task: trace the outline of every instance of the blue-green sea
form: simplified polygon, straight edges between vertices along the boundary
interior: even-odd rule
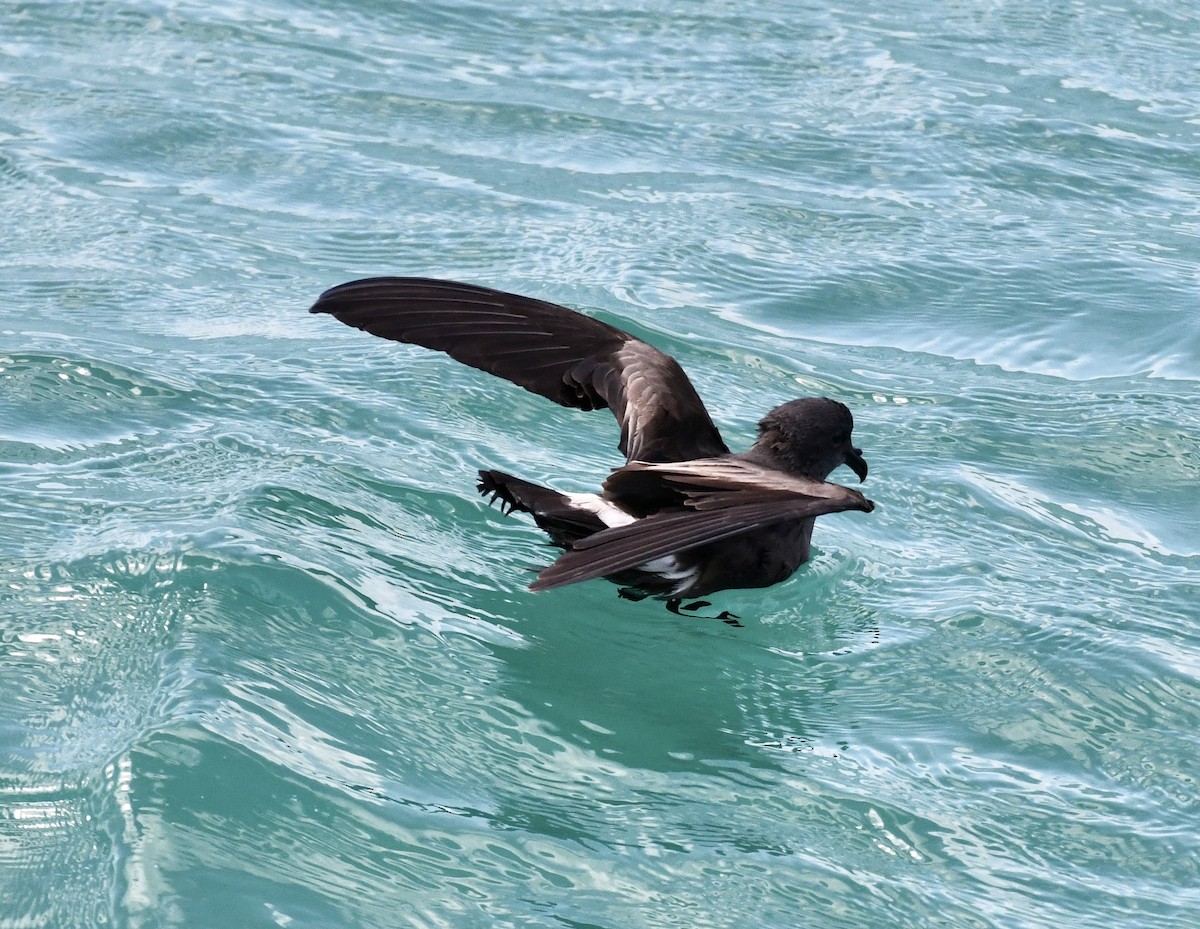
[[[1194,929],[1200,920],[1200,10],[1189,2],[701,0],[215,0],[0,2],[0,929],[253,929],[725,929]],[[489,509],[473,489],[477,467],[494,467],[567,491],[591,491],[621,459],[612,416],[565,409],[433,352],[376,339],[306,310],[324,288],[383,273],[453,278],[556,301],[638,334],[681,361],[732,448],[747,446],[764,411],[795,396],[829,395],[852,407],[876,511],[821,517],[812,561],[781,586],[712,596],[742,627],[622,599],[602,580],[534,595],[526,585],[556,554],[529,520]]]

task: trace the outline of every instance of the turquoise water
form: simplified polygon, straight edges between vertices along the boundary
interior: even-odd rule
[[[550,2],[109,2],[0,4],[0,927],[77,927],[1190,927],[1200,925],[1200,90],[1200,13],[1182,3],[816,3]],[[382,272],[454,277],[561,301],[641,334],[681,359],[732,446],[744,446],[764,410],[796,395],[829,394],[854,408],[877,511],[821,518],[814,560],[785,585],[713,598],[743,618],[741,629],[620,600],[604,582],[531,595],[530,570],[553,557],[535,528],[480,504],[473,469],[491,465],[569,490],[592,489],[619,460],[611,417],[565,410],[433,354],[376,340],[304,311],[325,286]]]

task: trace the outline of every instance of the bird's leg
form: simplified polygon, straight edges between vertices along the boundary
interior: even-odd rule
[[[675,597],[667,599],[666,604],[668,611],[678,615],[684,615],[680,610],[686,610],[694,616],[697,615],[692,611],[712,605],[710,601],[695,601],[688,604],[682,604],[682,598]],[[727,611],[722,611],[717,617],[697,617],[701,618],[715,618],[731,626],[741,628],[742,624],[738,621],[739,617]]]
[[[626,587],[618,589],[618,597],[636,602],[639,602],[647,597],[648,593],[639,590],[631,587]]]

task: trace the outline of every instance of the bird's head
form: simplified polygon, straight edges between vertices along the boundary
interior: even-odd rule
[[[849,466],[862,482],[867,477],[868,467],[860,449],[854,446],[852,441],[853,419],[851,412],[843,403],[827,398],[805,398],[787,402],[770,411],[759,423],[759,436],[753,451],[767,456],[778,466],[798,475],[824,481],[834,469],[843,464]]]

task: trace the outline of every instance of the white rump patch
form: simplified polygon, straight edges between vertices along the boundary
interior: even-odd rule
[[[676,583],[671,595],[679,595],[697,580],[699,573],[699,568],[695,567],[688,569],[681,567],[677,558],[673,555],[667,555],[652,560],[641,565],[639,569]]]
[[[625,511],[610,501],[594,493],[581,494],[565,493],[572,505],[595,515],[609,528],[628,525],[636,521],[637,517]],[[675,583],[674,593],[678,594],[693,584],[699,575],[699,568],[682,568],[675,555],[664,555],[640,565],[637,569]]]
[[[628,525],[636,521],[636,517],[609,501],[594,493],[563,493],[574,506],[598,516],[605,525],[610,528]]]

